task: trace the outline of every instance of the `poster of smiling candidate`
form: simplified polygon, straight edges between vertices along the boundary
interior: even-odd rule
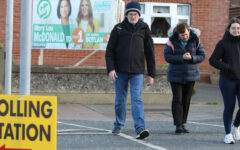
[[[85,49],[92,50],[90,49],[99,50],[97,49],[105,50],[111,30],[116,22],[117,11],[118,5],[120,0],[112,1],[114,0],[33,0],[33,21],[32,30],[32,48],[37,49],[77,49],[81,50]]]

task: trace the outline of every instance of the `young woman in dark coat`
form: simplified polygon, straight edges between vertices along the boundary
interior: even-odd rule
[[[187,121],[190,103],[191,98],[195,82],[200,79],[200,75],[199,71],[198,64],[204,60],[205,56],[204,48],[197,35],[200,35],[200,31],[197,29],[191,28],[185,23],[179,23],[174,29],[173,33],[170,37],[164,49],[164,55],[165,59],[169,64],[167,76],[168,81],[170,82],[173,96],[172,103],[172,112],[174,123],[176,127],[175,133],[178,134],[183,133],[187,133],[189,132],[184,125]]]
[[[239,108],[240,106],[240,19],[236,18],[232,18],[229,22],[222,40],[218,42],[214,51],[209,60],[210,64],[215,68],[220,70],[220,74],[219,85],[223,98],[224,102],[224,108],[223,117],[225,130],[226,134],[224,139],[224,143],[231,144],[235,143],[235,140],[240,140],[240,110],[238,110],[235,120],[232,125],[233,114],[237,96]]]

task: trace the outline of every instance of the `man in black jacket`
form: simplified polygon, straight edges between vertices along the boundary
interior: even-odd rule
[[[131,2],[126,5],[126,17],[123,22],[116,25],[113,29],[111,33],[107,48],[105,57],[106,61],[107,70],[111,79],[114,83],[115,93],[116,93],[115,102],[115,111],[116,119],[114,123],[114,128],[112,132],[115,136],[121,133],[121,128],[124,126],[126,117],[126,104],[128,89],[128,82],[130,82],[131,104],[132,116],[134,121],[135,131],[137,135],[136,138],[139,139],[143,139],[149,135],[149,133],[145,126],[143,103],[141,97],[143,81],[143,76],[145,68],[145,59],[146,57],[147,70],[148,70],[147,85],[152,85],[154,81],[155,73],[155,59],[153,42],[148,25],[141,20],[140,19],[140,4],[137,2]]]

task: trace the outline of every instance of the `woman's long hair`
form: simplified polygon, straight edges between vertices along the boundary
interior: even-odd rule
[[[87,1],[88,5],[88,22],[93,32],[94,32],[95,28],[93,22],[93,15],[91,1],[90,0],[84,0],[86,1]],[[78,24],[79,26],[83,17],[83,15],[81,11],[82,2],[85,1],[83,0],[81,0],[79,8],[78,16],[77,16],[76,20]]]

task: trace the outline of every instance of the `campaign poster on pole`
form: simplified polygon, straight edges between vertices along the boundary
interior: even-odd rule
[[[85,50],[83,49],[92,50],[105,50],[108,42],[110,33],[115,23],[114,18],[117,12],[118,11],[114,9],[118,2],[114,0],[33,0],[33,11],[32,38],[32,49],[68,49]]]

